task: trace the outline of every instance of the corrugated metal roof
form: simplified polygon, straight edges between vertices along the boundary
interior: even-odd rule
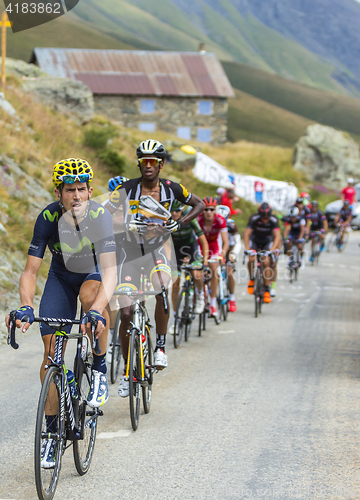
[[[95,94],[157,95],[207,97],[233,97],[234,93],[229,81],[222,67],[215,54],[209,53],[202,54],[186,52],[134,51],[79,49],[35,48],[31,61],[37,63],[41,69],[54,76],[75,78],[86,83]]]

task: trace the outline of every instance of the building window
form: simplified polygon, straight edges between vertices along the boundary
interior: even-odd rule
[[[144,122],[139,124],[139,130],[145,132],[150,132],[148,133],[154,132],[156,128],[155,123],[146,123]]]
[[[211,142],[211,129],[209,128],[198,128],[197,133],[197,140],[200,142]]]
[[[189,127],[178,127],[177,130],[177,137],[184,140],[191,140],[191,128]]]
[[[205,115],[211,115],[212,113],[212,101],[208,101],[202,100],[198,102],[198,114]]]
[[[141,102],[141,113],[144,114],[151,114],[155,112],[155,100],[151,99],[142,99]]]

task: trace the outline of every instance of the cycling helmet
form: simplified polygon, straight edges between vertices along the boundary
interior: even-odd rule
[[[216,208],[216,213],[220,215],[226,219],[228,219],[228,218],[230,214],[230,209],[228,206],[224,205],[218,205]]]
[[[300,196],[301,198],[310,200],[310,194],[306,192],[302,192],[301,194],[300,192]]]
[[[89,178],[88,182],[90,183],[93,177],[93,171],[91,166],[86,160],[70,158],[68,159],[61,160],[53,166],[52,180],[55,187],[60,186],[64,181],[60,178],[65,175],[76,175],[89,174]]]
[[[298,197],[296,200],[296,202],[297,204],[304,203],[304,198],[302,197]]]
[[[345,206],[349,206],[350,204],[349,200],[344,200],[343,205]]]
[[[111,193],[113,191],[118,187],[122,185],[122,184],[128,180],[129,179],[123,176],[117,176],[110,179],[108,185],[108,189]]]
[[[147,140],[141,142],[136,151],[137,157],[141,158],[148,155],[155,155],[155,156],[164,160],[166,157],[167,153],[165,148],[159,141],[153,140]]]
[[[272,209],[270,205],[267,203],[265,202],[261,204],[258,210],[259,215],[262,217],[270,217],[272,214]]]
[[[206,206],[216,206],[218,203],[216,198],[211,196],[203,198],[203,200]]]
[[[298,216],[300,212],[298,207],[294,206],[289,209],[289,211],[288,216],[291,217],[296,217]]]
[[[350,177],[347,179],[347,183],[349,183],[353,184],[354,183],[354,179]]]
[[[318,208],[319,204],[318,201],[314,200],[316,201],[312,201],[311,205],[312,207],[317,206]]]
[[[174,200],[171,207],[171,211],[179,211],[183,209],[184,208],[184,204],[177,200]]]

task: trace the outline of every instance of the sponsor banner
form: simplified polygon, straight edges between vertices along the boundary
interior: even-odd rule
[[[258,187],[260,182],[262,185],[262,201],[267,202],[276,210],[282,211],[294,204],[299,193],[295,185],[281,181],[269,180],[255,176],[239,174],[230,171],[205,154],[198,152],[196,156],[196,162],[192,173],[201,181],[226,188],[235,185],[235,194],[257,205],[259,198],[254,186]]]

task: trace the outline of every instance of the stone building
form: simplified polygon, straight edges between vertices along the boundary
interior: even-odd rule
[[[218,144],[225,143],[227,136],[227,121],[228,99],[234,95],[231,85],[216,55],[203,50],[199,53],[181,52],[166,52],[79,49],[35,48],[30,62],[35,64],[52,76],[74,78],[88,85],[94,95],[95,113],[105,115],[124,126],[151,133],[160,130],[168,132],[184,140],[193,140]]]

